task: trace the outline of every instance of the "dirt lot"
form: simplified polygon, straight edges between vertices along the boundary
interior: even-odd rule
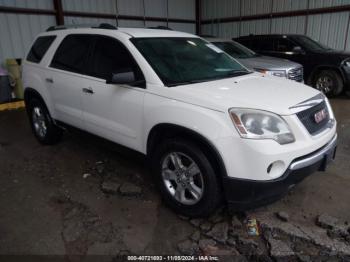
[[[349,229],[350,216],[350,100],[344,99],[331,100],[338,122],[339,143],[336,162],[325,172],[312,175],[290,192],[284,199],[270,206],[247,212],[230,215],[223,209],[213,216],[206,219],[189,220],[178,216],[163,205],[150,175],[147,171],[143,156],[84,133],[74,132],[66,134],[62,142],[55,146],[43,146],[37,143],[32,134],[24,111],[12,111],[0,112],[0,255],[60,255],[61,259],[68,261],[80,261],[95,255],[108,255],[98,258],[112,261],[122,254],[152,254],[156,255],[199,254],[226,255],[222,258],[244,261],[252,258],[267,261],[284,259],[299,261],[349,259],[350,249],[350,236]],[[246,228],[247,218],[257,219],[261,226],[259,236],[248,236]],[[280,218],[275,214],[280,212]]]

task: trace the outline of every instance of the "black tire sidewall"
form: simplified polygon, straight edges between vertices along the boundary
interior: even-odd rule
[[[218,178],[210,162],[202,150],[195,144],[189,141],[180,139],[173,139],[164,141],[152,156],[152,171],[156,178],[156,182],[158,187],[161,192],[164,201],[173,209],[180,214],[191,217],[200,217],[207,216],[216,209],[221,201],[221,193]],[[165,186],[162,176],[162,162],[165,156],[172,152],[182,152],[192,158],[198,166],[202,174],[204,183],[204,194],[199,202],[193,205],[184,205],[174,199]]]
[[[321,77],[324,76],[326,76],[332,79],[333,83],[333,87],[331,91],[329,91],[326,95],[330,97],[332,97],[340,94],[343,90],[343,82],[341,76],[336,72],[332,70],[323,70],[318,73],[315,78],[314,85],[316,87],[317,80]]]

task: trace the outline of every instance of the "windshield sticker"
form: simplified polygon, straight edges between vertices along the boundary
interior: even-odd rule
[[[223,51],[214,45],[212,44],[206,44],[207,48],[208,47],[217,53],[222,53],[225,51]]]

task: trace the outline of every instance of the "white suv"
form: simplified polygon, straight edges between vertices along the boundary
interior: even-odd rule
[[[296,82],[249,71],[235,60],[213,45],[194,35],[169,30],[117,28],[102,25],[94,28],[53,28],[38,36],[23,64],[23,77],[28,115],[36,138],[43,144],[52,144],[60,141],[63,125],[73,126],[138,151],[148,156],[152,170],[166,203],[179,213],[192,217],[208,215],[225,200],[236,210],[246,209],[268,203],[280,197],[308,174],[318,170],[324,170],[328,162],[334,158],[336,145],[336,122],[327,98],[316,90]]]

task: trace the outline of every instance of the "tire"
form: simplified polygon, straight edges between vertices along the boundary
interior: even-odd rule
[[[162,195],[164,202],[176,212],[182,215],[190,217],[204,217],[209,215],[214,212],[217,207],[222,203],[222,195],[219,180],[210,162],[204,152],[195,144],[189,141],[181,139],[170,139],[164,141],[155,151],[151,157],[152,164],[151,168],[153,173],[156,177],[156,181]],[[180,159],[182,168],[176,169],[174,163],[178,162],[173,159]],[[188,169],[191,163],[194,164],[191,169]],[[179,193],[179,191],[184,191],[184,193]],[[164,179],[170,177],[171,179]]]
[[[347,90],[345,93],[348,98],[350,98],[350,90]]]
[[[330,97],[335,96],[340,94],[343,90],[344,85],[342,77],[336,71],[332,70],[323,70],[316,74],[316,75],[313,82],[313,87],[324,93],[326,95]]]
[[[59,142],[62,136],[62,130],[54,124],[54,122],[51,117],[47,109],[45,104],[40,100],[36,98],[32,98],[28,103],[28,114],[32,130],[35,136],[40,143],[46,145],[51,145],[55,144]]]

